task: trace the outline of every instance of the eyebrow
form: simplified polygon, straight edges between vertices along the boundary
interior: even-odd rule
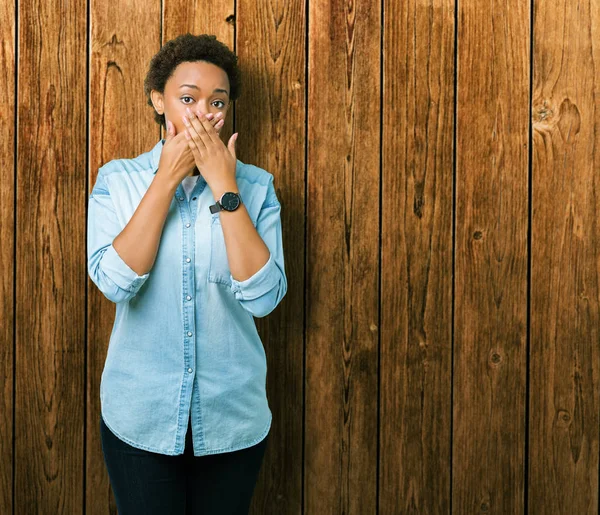
[[[196,85],[190,84],[182,84],[180,87],[180,89],[186,87],[198,90],[201,90]],[[228,94],[227,90],[219,88],[216,88],[213,92],[213,93],[220,92],[225,93],[227,96]]]

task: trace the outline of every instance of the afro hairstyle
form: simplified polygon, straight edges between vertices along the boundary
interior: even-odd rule
[[[207,34],[195,35],[189,33],[180,35],[164,44],[158,52],[152,57],[147,74],[144,81],[144,91],[147,98],[147,102],[153,109],[155,121],[166,129],[166,122],[164,114],[159,115],[154,108],[151,97],[151,91],[155,90],[163,94],[167,82],[178,65],[184,62],[206,61],[218,66],[226,72],[230,83],[230,103],[238,99],[241,91],[241,76],[237,61],[237,56],[223,43],[217,40],[216,36]]]

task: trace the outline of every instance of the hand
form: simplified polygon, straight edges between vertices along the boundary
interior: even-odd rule
[[[238,133],[232,135],[226,147],[213,126],[203,113],[199,112],[194,113],[187,107],[188,116],[183,118],[186,127],[185,132],[189,148],[194,156],[196,166],[213,192],[215,199],[219,198],[226,191],[237,191],[237,186],[235,174],[237,160],[235,150],[235,142]]]
[[[174,189],[180,184],[184,177],[188,175],[194,166],[195,161],[194,156],[189,147],[184,133],[176,134],[176,128],[172,122],[167,121],[167,133],[160,157],[158,170],[156,176],[161,180],[165,180],[169,186]]]

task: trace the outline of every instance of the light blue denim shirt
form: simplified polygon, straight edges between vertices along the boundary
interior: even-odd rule
[[[90,277],[106,297],[116,304],[116,312],[100,386],[101,414],[107,426],[122,440],[135,447],[167,455],[183,454],[189,415],[191,419],[194,455],[198,456],[239,450],[256,444],[268,434],[273,419],[266,396],[266,356],[253,318],[267,316],[279,303],[287,291],[279,203],[273,184],[273,175],[258,167],[236,160],[236,179],[240,194],[254,225],[270,251],[269,261],[251,277],[243,281],[234,280],[230,273],[219,213],[211,214],[209,208],[216,201],[201,174],[188,200],[180,183],[167,215],[154,265],[148,273],[139,276],[119,256],[111,243],[129,221],[156,174],[164,140],[160,140],[152,150],[132,159],[115,159],[102,166],[89,199],[87,264]]]

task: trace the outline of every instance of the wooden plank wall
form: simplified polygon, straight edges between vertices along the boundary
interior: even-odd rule
[[[245,89],[223,129],[223,140],[239,130],[238,157],[273,172],[282,210],[289,293],[274,313],[258,322],[268,358],[267,392],[275,420],[252,506],[252,514],[598,513],[599,439],[600,163],[600,39],[600,3],[554,0],[523,2],[309,1],[303,2],[142,0],[103,2],[16,0],[1,5],[0,175],[0,513],[116,513],[99,441],[99,385],[115,309],[86,276],[86,203],[100,166],[116,157],[133,157],[151,148],[161,135],[142,93],[147,64],[163,43],[183,32],[213,33],[239,55]]]

